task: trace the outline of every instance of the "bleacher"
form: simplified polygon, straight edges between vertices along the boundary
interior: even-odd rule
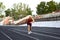
[[[58,17],[53,17],[45,18],[35,19],[35,21],[59,21],[60,20],[60,16],[56,16]]]
[[[38,21],[56,21],[60,20],[60,12],[56,12],[58,13],[52,13],[43,15],[39,15],[42,17],[34,20]]]

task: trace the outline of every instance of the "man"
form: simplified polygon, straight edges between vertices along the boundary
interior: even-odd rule
[[[29,15],[25,17],[16,21],[13,21],[15,20],[11,17],[9,17],[9,16],[4,19],[0,24],[3,25],[7,25],[12,24],[17,25],[20,24],[18,25],[23,24],[27,23],[28,29],[28,34],[29,34],[33,33],[31,31],[32,22],[34,22],[34,20],[32,16],[30,15]]]
[[[28,34],[29,34],[33,33],[31,32],[32,26],[32,22],[34,22],[34,20],[31,15],[27,21],[28,30]]]

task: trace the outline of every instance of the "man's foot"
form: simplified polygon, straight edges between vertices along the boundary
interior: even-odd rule
[[[29,34],[33,33],[31,32],[31,31],[27,33]]]

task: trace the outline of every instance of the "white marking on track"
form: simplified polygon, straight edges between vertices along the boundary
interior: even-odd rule
[[[60,35],[60,34],[56,33],[48,32],[41,31],[45,33],[50,33],[56,35]],[[38,30],[33,30],[36,31]]]
[[[13,39],[9,37],[9,36],[2,31],[1,32],[2,34],[11,40],[13,40]]]
[[[33,34],[45,36],[57,39],[60,39],[60,37],[51,36],[51,35],[42,34],[34,32],[33,33]]]
[[[17,33],[24,36],[37,40],[38,40],[40,39],[30,36],[29,36],[26,34],[21,33],[10,29],[7,29],[13,32]]]
[[[57,39],[60,39],[60,37],[57,37],[49,35],[39,33],[33,32],[32,33],[36,35],[40,35],[49,37]],[[19,31],[28,32],[26,31],[17,29],[11,28],[18,31]]]

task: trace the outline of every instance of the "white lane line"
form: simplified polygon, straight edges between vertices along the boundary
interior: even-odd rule
[[[9,37],[9,36],[2,31],[1,32],[2,34],[11,40],[13,40],[13,39]]]
[[[11,28],[11,30],[15,30],[23,32],[27,32],[29,31],[20,30],[15,28]]]
[[[60,39],[60,37],[57,37],[49,35],[39,33],[33,32],[32,31],[33,34],[45,36],[57,39]],[[15,30],[20,31],[27,32],[27,31],[16,29],[12,28]]]
[[[26,32],[28,31],[21,30],[14,28],[10,28],[15,30],[22,31]],[[57,33],[45,32],[43,33],[50,33],[56,35],[57,35]],[[36,31],[35,29],[34,31]],[[60,35],[59,33],[58,35]]]
[[[50,38],[60,39],[60,37],[51,36],[51,35],[42,34],[34,32],[32,33],[34,34],[43,36],[52,37]]]
[[[60,35],[60,34],[56,33],[48,32],[41,31],[45,33],[50,33],[56,35]],[[36,31],[37,33],[37,30],[33,30]]]
[[[13,32],[17,33],[24,36],[37,40],[38,40],[40,39],[30,36],[29,36],[26,34],[21,33],[10,29],[7,29]]]

